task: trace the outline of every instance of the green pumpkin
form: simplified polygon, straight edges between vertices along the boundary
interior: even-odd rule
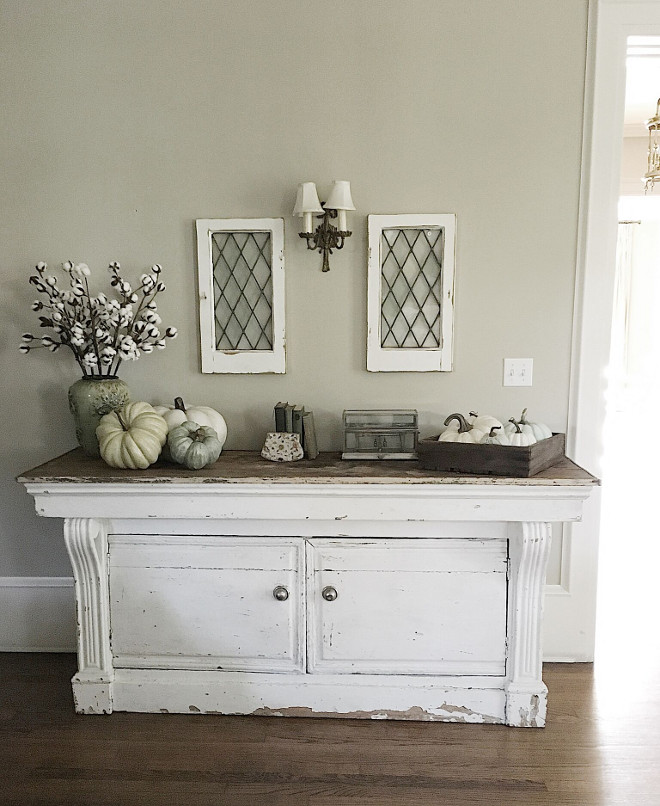
[[[192,470],[199,470],[215,462],[218,458],[222,450],[222,444],[218,438],[217,432],[211,426],[201,426],[191,421],[186,421],[170,430],[167,439],[172,460]]]

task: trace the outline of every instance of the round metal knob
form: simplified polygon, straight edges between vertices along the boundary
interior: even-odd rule
[[[286,587],[282,586],[276,586],[273,591],[273,595],[276,600],[281,602],[286,601],[289,597],[289,593]]]
[[[337,590],[331,586],[327,586],[322,590],[322,594],[323,599],[330,602],[336,600],[338,596]]]

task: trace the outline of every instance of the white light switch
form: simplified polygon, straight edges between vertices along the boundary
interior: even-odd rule
[[[532,386],[533,362],[533,358],[504,358],[503,386]]]

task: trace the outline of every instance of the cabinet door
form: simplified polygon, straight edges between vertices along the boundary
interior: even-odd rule
[[[315,539],[308,542],[308,670],[331,673],[485,675],[504,675],[506,654],[507,541],[503,539],[425,539],[362,541]]]
[[[214,669],[271,672],[304,671],[303,541],[299,539],[278,539],[242,537],[154,536],[112,535],[110,541],[110,584],[112,647],[115,667],[153,668]]]

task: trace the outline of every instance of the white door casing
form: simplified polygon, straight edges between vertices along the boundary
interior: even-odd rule
[[[578,233],[577,264],[567,443],[567,455],[597,476],[602,475],[603,437],[606,415],[607,369],[609,363],[616,259],[617,213],[624,120],[626,48],[628,36],[660,36],[660,3],[655,0],[590,0],[589,14],[582,168]],[[544,659],[549,660],[591,661],[594,657],[598,553],[601,501],[600,489],[585,504],[583,522],[565,526],[562,550],[561,584],[549,586],[546,592],[544,627]]]

